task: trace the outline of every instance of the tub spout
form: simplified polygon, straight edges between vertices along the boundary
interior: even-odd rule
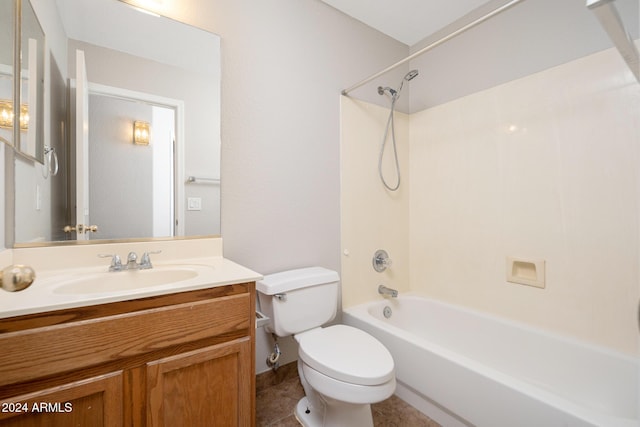
[[[379,285],[378,290],[379,294],[384,295],[390,296],[396,298],[398,295],[398,291],[394,289],[389,288],[383,285]]]

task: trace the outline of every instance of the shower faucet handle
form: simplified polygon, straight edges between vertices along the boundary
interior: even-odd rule
[[[389,257],[387,252],[381,249],[376,251],[373,258],[372,262],[374,270],[378,272],[382,272],[392,265],[392,261]]]

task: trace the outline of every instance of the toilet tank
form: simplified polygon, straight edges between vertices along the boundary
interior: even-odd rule
[[[320,267],[311,267],[267,275],[261,280],[257,282],[256,286],[262,312],[272,320],[265,328],[281,337],[295,334],[321,326],[334,318],[337,313],[339,276],[337,272]]]

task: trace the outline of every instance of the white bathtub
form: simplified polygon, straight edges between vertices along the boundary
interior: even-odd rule
[[[434,409],[438,414],[433,418],[445,425],[470,425],[482,427],[544,427],[567,426],[628,427],[640,425],[638,412],[639,392],[638,388],[639,372],[638,360],[634,358],[453,305],[417,296],[402,296],[396,299],[387,299],[349,308],[344,311],[343,322],[362,329],[377,337],[390,351],[394,358],[400,390],[422,401],[414,406]],[[388,320],[383,315],[385,305],[393,310]]]

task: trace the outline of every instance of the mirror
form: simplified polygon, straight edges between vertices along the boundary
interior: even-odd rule
[[[12,146],[14,145],[13,124],[14,84],[13,76],[14,72],[13,66],[14,60],[14,30],[15,2],[11,1],[4,1],[0,3],[0,141]]]
[[[43,95],[43,135],[42,164],[36,162],[39,152],[30,157],[16,156],[14,160],[15,211],[14,216],[14,246],[72,240],[137,239],[220,234],[220,41],[218,36],[164,17],[142,13],[119,0],[31,0],[37,21],[41,24],[46,40],[43,87],[38,93]],[[80,77],[79,55],[84,57],[85,83]],[[134,135],[148,134],[147,141],[134,141]],[[145,123],[142,131],[135,123]]]
[[[43,115],[44,83],[45,35],[33,8],[29,0],[21,0],[20,51],[21,62],[20,67],[19,116],[18,109],[14,107],[14,116],[19,117],[16,121],[18,126],[16,145],[19,153],[40,163],[44,163],[44,149],[43,132],[44,120]]]

